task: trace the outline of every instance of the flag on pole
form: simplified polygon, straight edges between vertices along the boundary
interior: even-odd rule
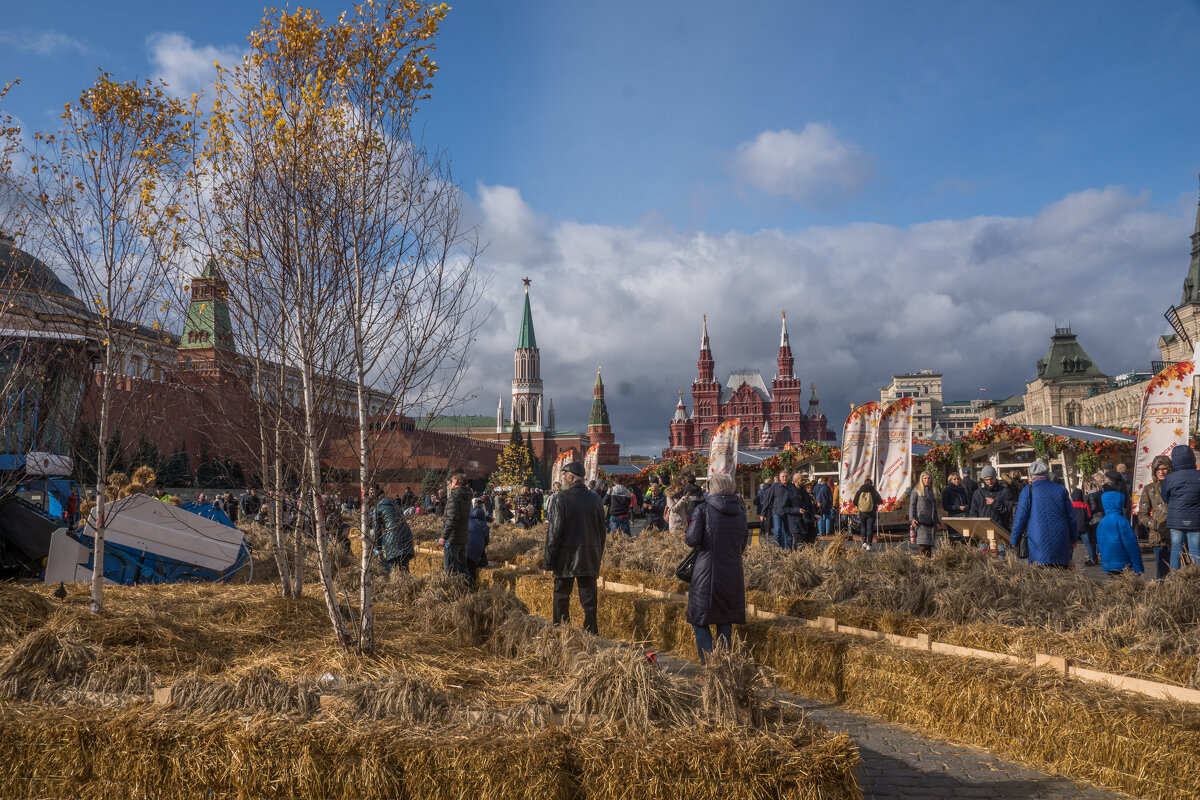
[[[1150,381],[1144,395],[1135,451],[1135,463],[1132,477],[1133,489],[1130,512],[1135,510],[1144,487],[1156,479],[1151,470],[1153,459],[1160,455],[1169,456],[1176,445],[1188,444],[1193,395],[1194,361],[1181,361],[1164,368]]]
[[[845,423],[842,441],[842,457],[839,467],[839,493],[841,513],[852,514],[857,512],[854,502],[854,496],[868,477],[874,478],[876,463],[877,428],[879,423],[880,407],[878,402],[873,401],[860,405],[852,410]]]
[[[722,423],[717,429],[710,442],[707,476],[710,478],[715,474],[721,473],[733,476],[736,471],[738,460],[738,439],[740,431],[740,421],[735,418]]]
[[[598,458],[599,442],[590,446],[586,452],[584,461],[585,477],[585,482],[590,482],[597,479],[598,471]]]
[[[912,462],[913,397],[903,397],[887,405],[879,415],[877,457],[876,463],[877,489],[882,499],[879,511],[891,511],[896,507],[909,488]]]

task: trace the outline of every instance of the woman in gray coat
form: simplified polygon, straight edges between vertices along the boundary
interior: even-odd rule
[[[934,490],[932,476],[929,471],[923,471],[910,494],[910,535],[912,540],[918,547],[920,554],[927,557],[931,555],[934,542],[934,529],[940,522],[937,494]]]
[[[700,662],[705,663],[707,653],[713,649],[714,639],[710,626],[716,626],[717,639],[731,645],[732,624],[745,624],[745,594],[742,555],[749,538],[745,507],[730,475],[716,474],[709,478],[707,497],[694,508],[684,542],[698,551],[688,596],[687,620],[693,625]]]

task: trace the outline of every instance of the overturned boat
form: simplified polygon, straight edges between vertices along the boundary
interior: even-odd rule
[[[228,581],[250,562],[250,552],[242,534],[222,513],[202,514],[169,504],[147,495],[135,494],[93,508],[83,528],[74,531],[64,528],[55,531],[51,537],[44,578],[46,583],[91,582],[94,568],[94,545],[99,516],[102,510],[105,518],[104,576],[107,581],[126,585],[192,581]]]

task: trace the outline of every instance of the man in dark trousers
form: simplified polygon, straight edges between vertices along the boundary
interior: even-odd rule
[[[553,604],[553,622],[569,624],[569,604],[572,584],[577,582],[579,600],[584,612],[583,629],[597,635],[597,581],[605,544],[605,513],[603,500],[585,486],[583,464],[573,461],[564,466],[561,473],[562,489],[554,495],[549,505],[544,567],[554,575]]]
[[[471,509],[471,490],[467,487],[465,475],[461,470],[454,472],[450,485],[450,493],[447,499],[443,516],[443,533],[437,544],[444,546],[444,567],[447,574],[460,576],[469,581],[471,575],[466,555],[468,540],[469,517]]]

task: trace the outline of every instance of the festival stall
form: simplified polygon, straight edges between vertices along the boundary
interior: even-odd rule
[[[1081,481],[1095,472],[1105,463],[1125,463],[1132,469],[1137,438],[1135,431],[1115,430],[1081,426],[1013,425],[999,421],[985,420],[970,434],[948,443],[924,443],[928,449],[917,457],[918,469],[930,469],[939,485],[943,485],[948,472],[970,469],[973,477],[977,478],[981,469],[990,465],[1002,473],[1020,470],[1023,475],[1034,460],[1045,461],[1070,490],[1081,486]]]

